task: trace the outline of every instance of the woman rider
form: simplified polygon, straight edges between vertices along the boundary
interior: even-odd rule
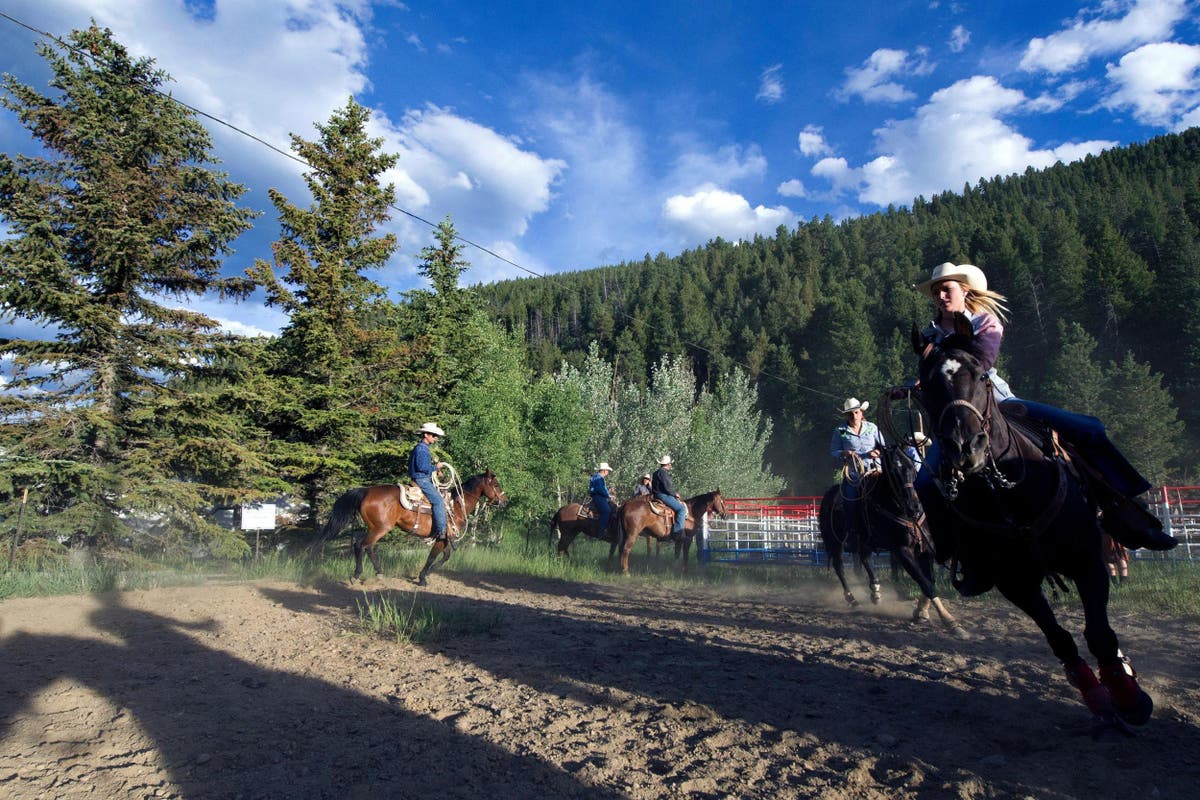
[[[1150,488],[1150,483],[1129,463],[1108,438],[1102,422],[1094,417],[1067,411],[1045,404],[1016,399],[1005,381],[998,376],[994,366],[1003,339],[1006,310],[1004,296],[988,289],[987,279],[981,269],[971,264],[957,265],[947,262],[934,269],[929,280],[918,285],[917,289],[931,298],[937,306],[937,315],[922,335],[926,342],[937,344],[954,331],[955,312],[964,313],[971,321],[983,366],[992,382],[996,398],[1000,403],[1021,403],[1028,417],[1045,422],[1070,444],[1089,474],[1095,498],[1103,512],[1102,527],[1126,547],[1165,550],[1175,547],[1176,541],[1162,530],[1161,522],[1140,503],[1132,499]],[[930,480],[937,462],[937,449],[935,444],[928,456],[921,480]]]
[[[864,413],[869,407],[869,402],[859,402],[855,397],[845,400],[841,412],[846,422],[834,429],[830,447],[830,455],[843,470],[841,491],[848,535],[856,531],[859,517],[859,484],[866,473],[881,468],[880,456],[884,443],[881,433],[876,425],[864,419]]]

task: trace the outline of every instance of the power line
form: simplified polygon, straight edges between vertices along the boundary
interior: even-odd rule
[[[146,85],[147,89],[199,116],[249,139],[299,164],[315,173],[322,174],[321,170],[295,154],[284,150],[255,134],[221,118],[185,102],[155,86]],[[96,63],[100,61],[94,54],[74,46],[51,33],[37,28],[0,10],[0,17],[33,33],[57,43],[61,47]],[[546,280],[552,277],[532,270],[482,245],[456,233],[454,238],[532,276]],[[836,395],[794,382],[764,370],[755,370],[746,363],[730,358],[731,362],[747,369],[749,373],[764,376],[786,385],[820,395],[837,399]],[[436,230],[438,225],[392,202],[388,207]],[[717,358],[728,358],[722,354],[691,341],[683,340],[684,345]],[[631,322],[637,322],[636,318],[627,312],[614,308],[615,313]]]

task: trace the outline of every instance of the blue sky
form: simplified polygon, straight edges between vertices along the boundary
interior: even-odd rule
[[[391,175],[399,206],[430,221],[451,215],[461,234],[540,274],[583,269],[701,245],[716,236],[737,240],[827,214],[839,220],[988,178],[1042,167],[1200,124],[1200,31],[1195,0],[1008,1],[728,2],[432,2],[295,0],[0,0],[0,10],[36,28],[62,34],[95,18],[138,55],[153,56],[174,79],[176,96],[286,149],[290,131],[312,139],[313,128],[351,95],[373,110],[374,133],[402,158]],[[265,190],[276,186],[297,203],[307,203],[298,165],[244,137],[213,126],[215,152],[234,179],[252,188],[243,203],[265,212],[226,267],[232,275],[268,253],[279,228]],[[429,228],[397,213],[401,252],[374,278],[396,293],[418,286],[416,253],[431,241]],[[27,31],[0,19],[0,68],[45,91],[46,74]],[[256,302],[233,305],[198,297],[189,303],[237,332],[276,332],[285,320]],[[470,284],[529,274],[480,251],[470,249]],[[0,110],[0,148],[9,153],[31,151],[31,139],[8,112]],[[17,335],[34,333],[18,322]]]

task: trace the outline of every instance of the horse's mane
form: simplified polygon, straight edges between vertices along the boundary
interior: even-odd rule
[[[464,494],[475,489],[481,483],[487,478],[487,472],[477,474],[469,478],[460,485],[456,485],[452,487],[450,492],[452,497],[458,497],[460,490]]]
[[[695,496],[688,502],[697,502],[702,501],[707,503],[713,500],[716,495],[720,494],[720,490],[718,489]]]

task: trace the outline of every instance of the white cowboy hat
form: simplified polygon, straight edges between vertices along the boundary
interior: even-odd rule
[[[670,454],[662,456],[658,461],[658,464],[663,465],[671,465],[672,461]]]
[[[641,477],[642,480],[651,480],[652,476],[648,473],[647,474],[643,474]]]
[[[601,461],[595,471],[612,471],[612,469],[607,462]]]
[[[847,414],[853,411],[858,410],[866,411],[869,407],[869,402],[865,401],[860,403],[856,398],[850,396],[844,403],[840,413],[843,414]]]
[[[916,447],[922,447],[929,443],[929,437],[920,431],[915,431],[910,438]]]
[[[955,280],[965,284],[970,289],[977,292],[987,291],[988,285],[986,277],[981,269],[971,264],[956,265],[946,261],[933,269],[930,279],[915,286],[917,290],[936,300],[936,292],[933,287],[939,282],[947,280]]]
[[[444,431],[439,426],[432,422],[426,422],[421,425],[417,432],[421,434],[429,433],[439,437],[445,436]]]

